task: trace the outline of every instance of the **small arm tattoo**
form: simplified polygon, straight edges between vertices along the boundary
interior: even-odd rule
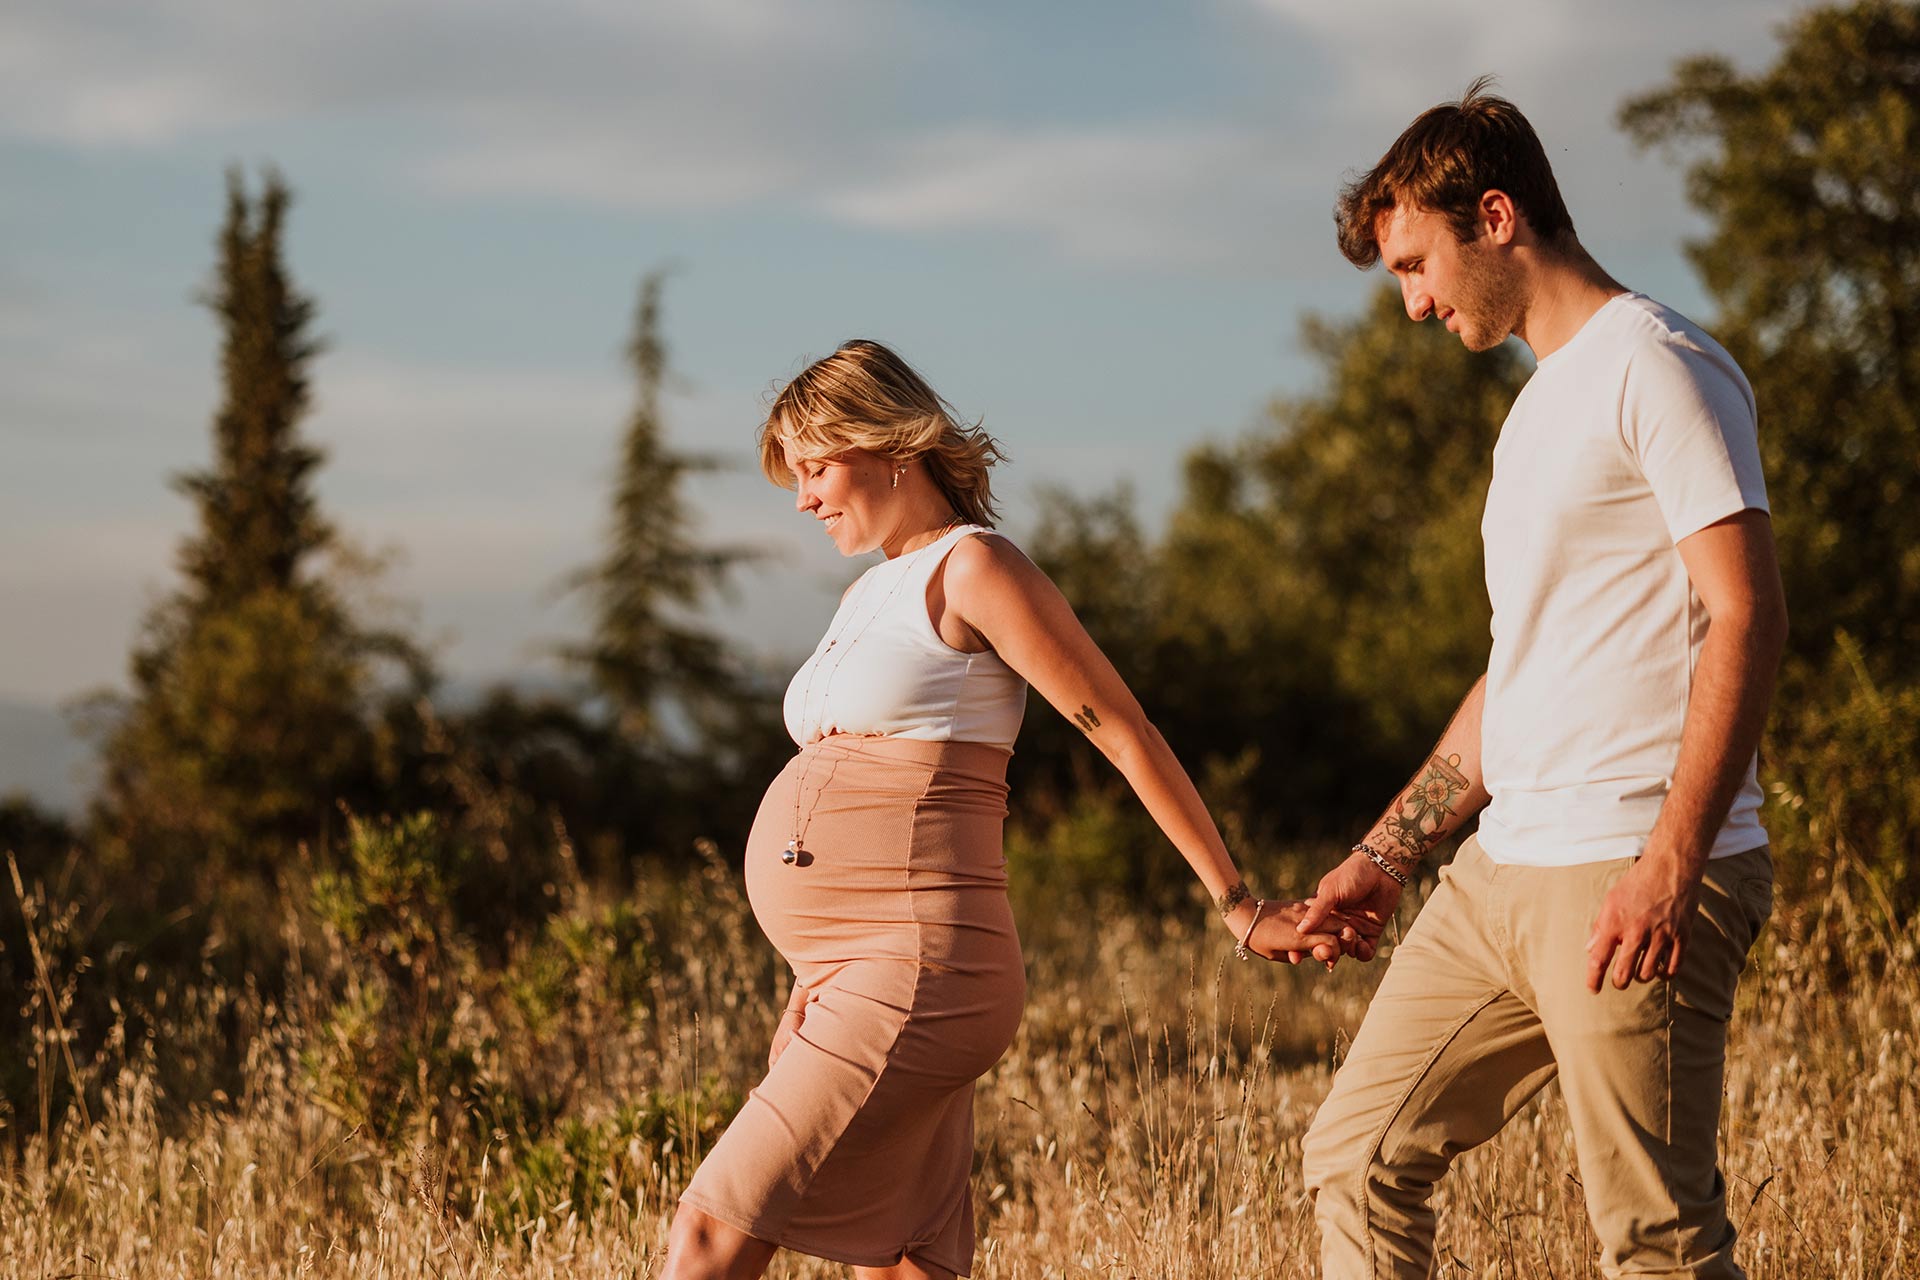
[[[1083,732],[1089,734],[1096,728],[1100,727],[1101,722],[1097,714],[1089,705],[1083,704],[1081,710],[1073,715],[1073,719]]]
[[[1469,781],[1459,767],[1461,759],[1458,754],[1445,757],[1434,755],[1385,820],[1383,833],[1396,846],[1398,855],[1412,864],[1417,864],[1440,838],[1447,823],[1456,815],[1458,798],[1469,789]]]
[[[1236,881],[1234,885],[1222,896],[1216,900],[1215,905],[1220,915],[1225,916],[1229,915],[1241,904],[1250,900],[1251,895],[1243,881]]]

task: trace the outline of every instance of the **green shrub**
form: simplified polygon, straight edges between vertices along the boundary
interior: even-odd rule
[[[656,1185],[664,1178],[672,1187],[683,1185],[702,1154],[712,1146],[743,1105],[743,1094],[723,1086],[717,1075],[707,1075],[690,1091],[650,1090],[642,1101],[595,1120],[571,1118],[560,1121],[548,1134],[502,1152],[498,1185],[489,1190],[492,1226],[503,1234],[516,1231],[529,1219],[564,1208],[588,1217],[591,1209],[630,1198],[638,1187]]]
[[[1851,871],[1865,881],[1872,904],[1890,923],[1908,920],[1920,904],[1920,774],[1920,684],[1875,682],[1858,645],[1843,632],[1838,637],[1828,670],[1813,679],[1788,679],[1778,700],[1779,718],[1765,757],[1766,823],[1774,844],[1782,904],[1805,906],[1825,896],[1836,878]]]
[[[394,1142],[430,1118],[452,1122],[464,1097],[473,1094],[489,1039],[483,1021],[463,1015],[464,994],[473,986],[477,970],[471,946],[455,927],[447,886],[466,857],[433,814],[421,813],[400,820],[352,820],[343,865],[314,875],[311,901],[331,949],[335,994],[303,1059],[311,1085],[321,1104],[381,1141]]]

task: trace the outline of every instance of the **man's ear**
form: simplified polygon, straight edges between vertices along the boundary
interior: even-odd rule
[[[1484,231],[1494,244],[1503,245],[1511,244],[1519,233],[1520,216],[1510,196],[1502,190],[1490,189],[1481,196],[1477,210]]]

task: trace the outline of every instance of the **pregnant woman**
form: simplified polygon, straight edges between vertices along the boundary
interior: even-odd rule
[[[961,423],[921,377],[885,346],[856,340],[807,368],[779,393],[760,434],[762,465],[845,555],[885,555],[848,589],[826,634],[786,691],[785,721],[800,750],[764,796],[745,853],[748,894],[757,919],[796,977],[770,1051],[770,1071],[693,1177],[672,1223],[667,1280],[743,1280],[760,1275],[779,1247],[853,1265],[863,1280],[966,1275],[975,1245],[970,1196],[973,1085],[1009,1047],[1021,1017],[1025,984],[1002,858],[1006,766],[1031,684],[1111,758],[1208,890],[1242,956],[1333,958],[1340,939],[1294,929],[1303,905],[1251,898],[1188,776],[1052,582],[1005,538],[993,533],[989,471],[999,455],[990,435]]]

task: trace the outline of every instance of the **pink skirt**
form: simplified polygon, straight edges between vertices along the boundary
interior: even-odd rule
[[[973,1083],[1003,1056],[1020,1022],[1025,992],[1024,966],[1007,898],[1003,839],[1008,751],[982,744],[833,736],[801,750],[763,798],[746,851],[746,884],[756,919],[809,993],[799,1031],[694,1175],[682,1201],[767,1242],[839,1262],[879,1268],[909,1257],[965,1275],[970,1270],[974,1238],[969,1182],[973,1151]],[[803,852],[792,865],[781,858],[797,829]]]

